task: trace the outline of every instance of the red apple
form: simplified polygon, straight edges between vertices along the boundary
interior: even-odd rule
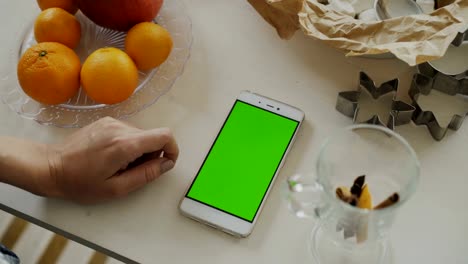
[[[121,31],[126,31],[135,25],[141,22],[147,22],[153,20],[158,13],[163,3],[163,0],[78,0],[78,5],[80,9],[90,20],[103,27]]]

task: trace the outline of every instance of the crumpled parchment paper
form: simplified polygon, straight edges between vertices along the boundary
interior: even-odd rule
[[[333,10],[329,6],[321,4],[316,0],[248,0],[251,4],[262,16],[268,22],[275,27],[280,37],[286,39],[290,38],[299,28],[308,36],[319,39],[351,56],[391,53],[411,66],[442,57],[450,44],[457,34],[465,30],[468,23],[468,0],[457,0],[450,4],[436,10],[430,14],[424,14],[395,18],[382,21],[362,21]]]

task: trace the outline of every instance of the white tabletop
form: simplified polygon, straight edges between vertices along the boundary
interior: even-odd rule
[[[130,119],[133,124],[145,128],[165,126],[172,128],[180,144],[181,154],[177,167],[167,175],[141,190],[121,200],[95,206],[81,206],[69,202],[42,198],[0,183],[0,204],[82,238],[138,262],[149,263],[311,263],[306,247],[305,241],[313,225],[312,221],[300,220],[289,214],[280,194],[279,183],[294,172],[312,172],[319,145],[332,132],[351,124],[351,120],[334,110],[338,91],[355,89],[359,71],[341,53],[318,42],[304,37],[299,32],[291,41],[282,41],[246,1],[183,0],[193,21],[194,43],[190,59],[183,75],[168,93],[152,106]],[[234,238],[181,216],[176,208],[179,201],[200,165],[212,141],[237,95],[246,89],[295,105],[305,111],[306,119],[292,150],[251,236],[245,239]],[[468,146],[468,123],[455,133],[451,133],[441,142],[435,142],[425,128],[408,125],[396,129],[412,144],[419,156],[422,168],[421,182],[415,196],[402,208],[392,231],[393,263],[468,263],[468,209],[463,193],[466,189],[468,165],[466,161]],[[74,130],[42,126],[19,116],[0,103],[0,134],[17,136],[47,142],[59,141]],[[10,39],[23,25],[13,23],[15,14],[31,12],[31,17],[39,11],[26,11],[24,5],[30,5],[31,0],[15,1],[0,0],[0,38],[2,47],[1,56],[5,56],[5,49],[16,42]],[[410,73],[404,64],[393,61],[365,61],[371,77],[386,79],[399,72],[407,88]]]

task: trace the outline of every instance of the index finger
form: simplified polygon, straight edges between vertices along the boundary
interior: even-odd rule
[[[179,153],[179,149],[175,139],[170,129],[166,128],[157,128],[159,129],[146,130],[136,134],[132,144],[135,144],[137,151],[139,151],[141,155],[146,153],[150,153],[159,151],[163,151],[163,156],[175,162],[177,160]]]

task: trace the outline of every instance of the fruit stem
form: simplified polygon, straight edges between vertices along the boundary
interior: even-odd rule
[[[41,51],[39,55],[41,57],[43,57],[47,55],[47,51]]]

